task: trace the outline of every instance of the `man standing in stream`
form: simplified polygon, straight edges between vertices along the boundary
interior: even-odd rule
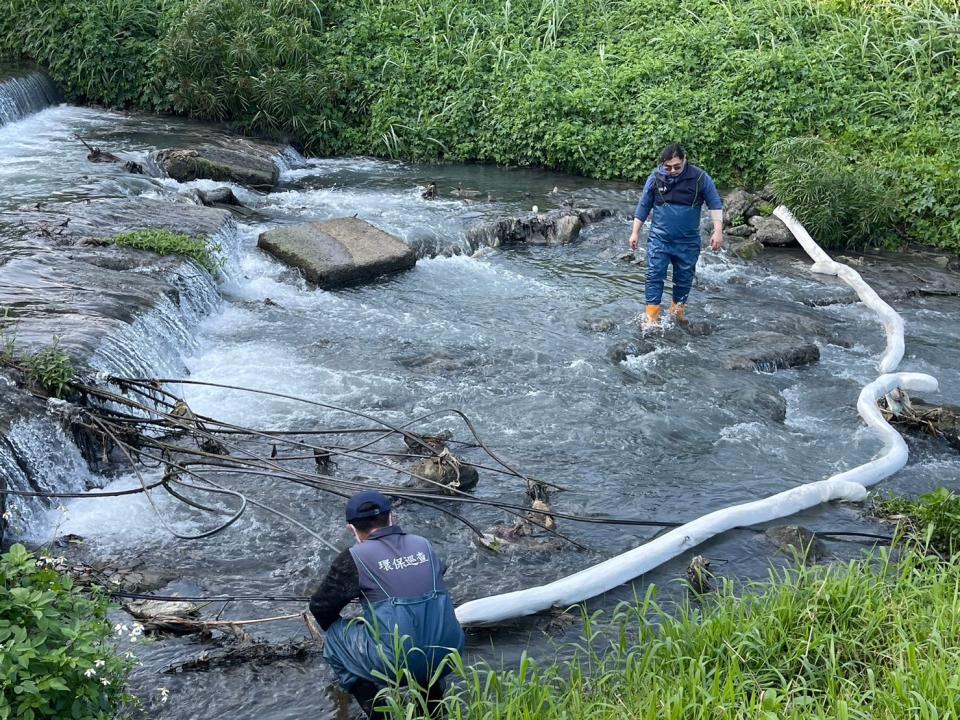
[[[325,633],[324,656],[335,673],[340,685],[354,696],[369,718],[383,717],[374,708],[376,694],[386,683],[382,676],[404,683],[403,670],[427,691],[427,700],[433,716],[445,689],[443,674],[431,687],[430,682],[448,654],[464,650],[464,636],[443,580],[445,566],[435,554],[431,543],[423,537],[405,533],[394,521],[390,500],[378,491],[364,491],[351,496],[346,505],[346,521],[358,543],[338,554],[319,589],[310,598],[310,610]],[[340,611],[358,597],[364,611],[360,618],[340,618]]]
[[[680,144],[670,144],[660,154],[660,164],[647,179],[637,206],[629,243],[631,250],[637,249],[641,229],[652,209],[653,215],[646,251],[645,303],[644,327],[658,326],[661,312],[660,306],[668,265],[673,265],[673,301],[669,312],[678,321],[682,319],[686,303],[692,286],[701,243],[699,231],[701,208],[706,201],[714,228],[709,242],[712,250],[719,250],[723,243],[723,204],[713,180],[705,171],[687,162],[686,152]]]

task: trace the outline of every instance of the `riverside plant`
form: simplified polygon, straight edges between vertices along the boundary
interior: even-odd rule
[[[163,255],[179,255],[191,259],[212,275],[217,276],[222,265],[218,255],[221,250],[220,244],[208,245],[204,238],[196,238],[162,229],[146,229],[115,234],[109,240],[119,246],[148,250]]]
[[[878,552],[874,557],[845,564],[772,570],[768,579],[735,590],[730,582],[702,604],[658,605],[654,586],[643,599],[617,607],[607,629],[601,630],[602,614],[585,615],[581,640],[562,653],[571,659],[542,665],[524,654],[515,670],[454,662],[455,684],[446,699],[446,711],[453,720],[507,718],[613,720],[618,718],[705,720],[756,718],[893,720],[956,717],[960,709],[960,688],[955,670],[960,662],[960,559],[939,560],[905,546],[895,561],[889,549]],[[386,691],[381,704],[394,719],[422,717],[423,702],[419,692],[404,702],[396,691]]]
[[[0,719],[33,720],[43,718],[82,718],[104,720],[115,717],[118,710],[131,701],[125,690],[127,676],[132,666],[130,659],[118,656],[112,644],[113,629],[107,619],[108,601],[98,590],[81,590],[66,576],[59,573],[55,559],[30,552],[16,543],[0,559]]]
[[[668,5],[656,0],[479,0],[475,2],[400,0],[309,0],[12,0],[0,19],[0,52],[29,57],[48,68],[68,97],[232,122],[250,132],[293,135],[307,152],[367,154],[425,160],[475,161],[541,166],[603,178],[645,179],[661,146],[681,141],[721,185],[764,186],[778,161],[777,142],[817,137],[831,149],[805,168],[804,185],[834,176],[834,154],[843,158],[845,177],[876,176],[890,201],[890,218],[879,216],[884,208],[872,202],[861,217],[849,207],[841,245],[886,242],[889,236],[960,251],[960,187],[954,175],[960,155],[960,11],[955,0],[684,0]],[[804,224],[817,213],[816,192],[794,197],[791,209]]]
[[[925,494],[914,500],[891,495],[874,498],[873,513],[879,517],[895,520],[904,524],[908,535],[923,546],[931,546],[937,551],[952,556],[960,549],[960,496],[945,487],[940,487],[935,490]]]

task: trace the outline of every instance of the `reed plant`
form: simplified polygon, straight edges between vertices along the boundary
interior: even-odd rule
[[[960,710],[960,559],[941,561],[914,547],[883,551],[868,559],[844,564],[773,570],[767,580],[736,589],[728,582],[715,597],[672,605],[659,605],[653,586],[641,600],[621,605],[604,624],[601,614],[584,615],[583,638],[561,653],[571,658],[559,661],[549,656],[539,663],[526,654],[515,668],[505,669],[483,664],[471,666],[455,661],[456,684],[446,698],[446,711],[453,720],[507,718],[610,720],[622,718],[661,720],[860,718],[864,720],[901,720],[905,718],[956,718]],[[387,690],[383,704],[394,719],[422,717],[422,699],[415,693],[404,702]]]

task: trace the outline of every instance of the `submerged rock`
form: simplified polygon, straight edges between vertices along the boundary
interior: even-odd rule
[[[819,361],[820,355],[819,348],[814,343],[773,332],[758,332],[745,339],[751,346],[728,352],[722,360],[727,369],[739,369],[758,370],[766,372],[806,365]]]
[[[258,246],[279,260],[301,270],[308,281],[324,289],[352,286],[368,282],[382,275],[413,268],[417,259],[412,248],[401,240],[358,218],[342,218],[327,221],[275,228],[262,233],[258,240]]]
[[[811,531],[801,526],[794,525],[772,526],[764,531],[764,535],[781,550],[798,556],[805,562],[815,562],[826,555],[825,545]]]

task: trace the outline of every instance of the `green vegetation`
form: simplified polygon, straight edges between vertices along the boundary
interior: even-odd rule
[[[702,609],[689,604],[668,608],[657,605],[653,588],[641,602],[622,606],[615,613],[613,638],[597,631],[597,617],[585,618],[584,638],[572,648],[573,658],[558,665],[541,665],[525,656],[516,670],[455,666],[459,681],[446,701],[452,719],[516,718],[606,720],[629,718],[657,720],[834,719],[892,720],[957,717],[960,710],[960,682],[955,671],[960,658],[960,560],[944,562],[906,549],[895,562],[887,550],[871,561],[788,570],[735,592],[729,584]],[[416,696],[407,716],[405,705],[389,692],[384,700],[394,719],[421,716]]]
[[[953,175],[960,162],[960,15],[957,0],[677,0],[481,0],[477,2],[386,0],[12,0],[0,20],[0,52],[32,58],[47,68],[69,97],[234,122],[247,130],[292,135],[314,153],[359,153],[421,159],[472,160],[548,167],[605,178],[644,179],[661,145],[681,140],[722,185],[765,185],[795,138],[820,138],[826,150],[786,173],[781,167],[779,190],[800,219],[822,228],[817,201],[843,202],[836,184],[850,179],[860,187],[881,186],[854,207],[843,208],[843,226],[830,239],[841,246],[888,239],[876,228],[891,225],[900,238],[960,251],[960,186]],[[812,190],[819,178],[828,188]]]
[[[60,338],[55,336],[51,344],[31,354],[21,355],[16,348],[15,325],[7,308],[0,323],[0,365],[13,367],[23,372],[28,382],[35,387],[45,391],[54,397],[66,398],[75,375],[75,369],[70,355],[60,347]]]
[[[55,397],[62,398],[66,396],[75,374],[71,356],[60,347],[59,338],[55,337],[52,344],[24,358],[22,363],[26,371],[28,381],[34,385],[45,390]]]
[[[936,550],[952,557],[960,548],[960,497],[946,488],[942,487],[921,496],[915,501],[893,495],[874,499],[874,512],[877,516],[899,521],[904,525],[907,535],[924,546],[931,546]]]
[[[108,602],[97,592],[82,592],[51,566],[52,560],[37,557],[20,545],[14,545],[0,560],[0,719],[70,718],[103,719],[113,718],[118,708],[128,700],[124,688],[131,663],[115,655],[109,641],[112,631],[106,616]]]
[[[221,249],[217,243],[210,247],[203,238],[196,238],[162,229],[145,229],[115,234],[109,240],[117,245],[152,251],[161,255],[180,255],[189,258],[213,275],[217,275],[223,262],[217,256]]]

